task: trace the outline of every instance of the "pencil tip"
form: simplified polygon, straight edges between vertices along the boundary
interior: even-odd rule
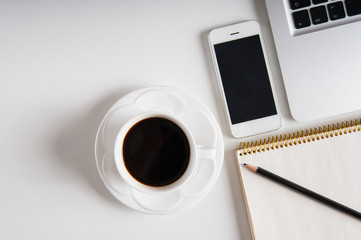
[[[245,163],[242,164],[245,165],[246,168],[254,172],[256,172],[258,168],[258,167]]]

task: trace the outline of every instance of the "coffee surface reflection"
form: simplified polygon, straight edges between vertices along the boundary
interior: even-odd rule
[[[175,182],[184,174],[187,169],[190,159],[190,146],[187,137],[181,128],[176,124],[168,119],[157,117],[152,117],[140,121],[133,126],[127,133],[124,139],[122,148],[124,163],[129,173],[138,181],[146,185],[156,187],[166,186]]]

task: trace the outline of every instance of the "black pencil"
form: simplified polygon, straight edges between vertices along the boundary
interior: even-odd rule
[[[359,219],[361,219],[361,213],[355,210],[350,208],[330,199],[310,190],[305,188],[286,179],[279,176],[260,167],[255,166],[244,163],[245,166],[250,170],[254,172],[262,175],[266,177],[284,185],[288,187],[304,194],[310,197],[326,204],[334,208],[344,212],[353,216]]]

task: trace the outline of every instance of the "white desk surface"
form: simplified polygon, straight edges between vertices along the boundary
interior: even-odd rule
[[[0,239],[206,239],[249,240],[251,237],[233,150],[237,147],[239,140],[230,137],[225,121],[207,44],[207,34],[211,29],[247,20],[257,19],[262,25],[281,109],[283,121],[283,130],[330,121],[330,119],[309,123],[297,123],[291,118],[278,65],[264,0],[192,0],[174,1],[158,0],[54,1],[15,1],[7,0],[0,3],[0,131]],[[94,157],[94,142],[97,129],[103,116],[112,104],[127,93],[139,88],[158,85],[173,86],[195,95],[211,109],[221,127],[225,143],[225,155],[224,164],[215,186],[202,200],[193,207],[172,215],[153,215],[140,213],[121,204],[106,189],[97,172]],[[347,119],[358,115],[354,113],[331,120]]]

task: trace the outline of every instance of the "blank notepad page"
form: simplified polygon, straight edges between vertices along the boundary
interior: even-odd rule
[[[239,156],[242,150],[237,150],[237,158],[250,221],[254,238],[258,240],[274,240],[315,239],[319,240],[342,239],[361,239],[361,220],[353,217],[286,187],[250,171],[244,167],[242,163],[247,163],[261,167],[304,187],[316,192],[335,201],[361,212],[361,131],[349,133],[285,147],[286,146]]]

